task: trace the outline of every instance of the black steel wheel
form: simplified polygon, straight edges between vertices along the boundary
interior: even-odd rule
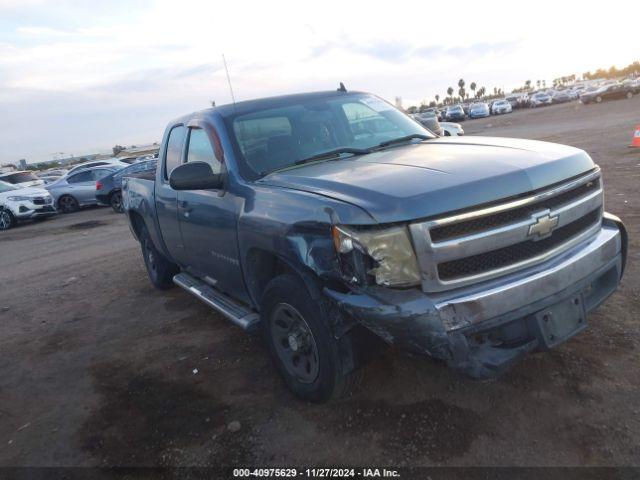
[[[0,230],[7,230],[13,227],[15,223],[15,219],[10,211],[5,209],[0,209]]]
[[[348,395],[359,379],[361,372],[355,366],[355,351],[349,335],[344,335],[339,339],[335,338],[325,320],[329,315],[326,306],[321,299],[315,299],[311,297],[303,281],[294,274],[285,274],[272,279],[265,289],[261,305],[261,321],[264,338],[275,365],[291,391],[302,400],[321,403]]]
[[[150,237],[146,227],[143,226],[139,234],[143,257],[150,281],[155,287],[162,290],[173,287],[173,276],[179,272],[179,268],[174,264],[169,261],[157,250]]]
[[[75,212],[79,209],[79,205],[77,200],[73,196],[69,195],[62,195],[58,200],[58,207],[61,212],[66,214]]]
[[[123,213],[124,209],[122,201],[122,195],[120,191],[116,191],[118,192],[113,193],[110,198],[110,204],[112,208],[115,213]]]
[[[270,322],[270,331],[275,349],[280,360],[290,375],[294,376],[298,381],[308,384],[316,380],[319,370],[317,346],[312,331],[301,314],[292,306],[287,303],[278,303],[272,311]]]

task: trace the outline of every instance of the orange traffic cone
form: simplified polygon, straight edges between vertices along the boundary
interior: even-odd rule
[[[640,148],[640,125],[635,126],[635,131],[633,135],[632,141],[629,147],[634,148]]]

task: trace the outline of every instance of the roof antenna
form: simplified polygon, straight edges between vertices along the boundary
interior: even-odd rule
[[[235,107],[235,99],[233,90],[226,61],[224,54],[222,54],[222,57],[225,69],[231,96],[234,105]]]
[[[339,89],[338,87],[337,91],[342,92],[347,92],[347,90],[343,82],[340,82],[339,85]]]

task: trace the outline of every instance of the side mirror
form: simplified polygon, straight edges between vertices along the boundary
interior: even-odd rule
[[[170,174],[169,183],[174,190],[198,190],[221,189],[223,185],[222,176],[219,174],[214,174],[209,163],[198,161],[183,164],[175,168]]]

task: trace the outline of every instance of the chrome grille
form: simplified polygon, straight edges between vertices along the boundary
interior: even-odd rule
[[[424,290],[433,292],[442,291],[497,277],[544,261],[563,252],[597,232],[601,224],[603,197],[599,168],[584,176],[525,197],[444,218],[413,224],[411,230],[422,273]]]

